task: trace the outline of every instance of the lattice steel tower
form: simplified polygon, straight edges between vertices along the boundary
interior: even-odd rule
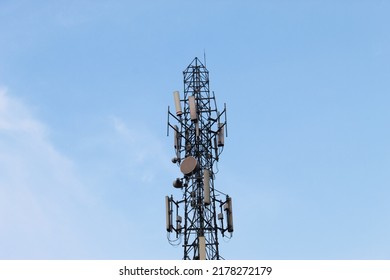
[[[175,107],[175,113],[171,113],[168,106],[168,135],[170,126],[174,133],[174,147],[176,155],[171,161],[179,166],[182,173],[182,177],[175,179],[173,183],[174,187],[182,190],[182,199],[174,200],[173,196],[166,196],[166,229],[168,233],[168,239],[173,246],[182,243],[184,250],[183,259],[203,259],[214,260],[223,259],[220,254],[218,237],[219,233],[224,237],[231,238],[233,230],[232,201],[230,197],[217,190],[214,181],[218,169],[217,164],[224,147],[224,138],[227,131],[226,112],[226,104],[222,112],[218,111],[214,92],[210,93],[209,84],[209,72],[199,59],[195,58],[183,72],[184,78],[184,96],[180,97],[178,90],[173,92]]]

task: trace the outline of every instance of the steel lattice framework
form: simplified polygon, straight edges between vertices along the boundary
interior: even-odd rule
[[[218,111],[214,92],[210,93],[209,84],[209,72],[199,59],[195,58],[183,72],[184,78],[184,95],[181,99],[179,92],[174,91],[176,114],[170,112],[168,107],[168,135],[170,126],[174,133],[174,146],[176,154],[172,161],[179,166],[183,176],[172,183],[174,187],[182,190],[182,199],[174,200],[173,196],[166,197],[166,213],[167,217],[166,226],[170,242],[183,241],[184,255],[183,259],[206,259],[213,260],[222,259],[219,250],[218,233],[222,234],[222,236],[231,237],[233,231],[232,208],[232,202],[230,197],[217,190],[214,183],[217,164],[219,157],[223,150],[225,132],[227,132],[226,105],[222,111]],[[176,234],[175,241],[171,239],[170,233]]]

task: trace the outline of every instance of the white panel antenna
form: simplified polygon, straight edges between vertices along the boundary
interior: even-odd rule
[[[175,91],[173,92],[174,98],[175,107],[176,111],[176,115],[178,116],[182,115],[182,110],[181,106],[180,97],[179,91]]]
[[[198,118],[197,113],[197,108],[196,103],[195,96],[190,96],[188,97],[190,113],[190,117],[193,122],[197,122]]]
[[[204,203],[205,205],[209,205],[210,203],[210,171],[208,169],[204,169]]]
[[[199,236],[199,259],[202,260],[206,260],[206,250],[205,237],[203,236]]]

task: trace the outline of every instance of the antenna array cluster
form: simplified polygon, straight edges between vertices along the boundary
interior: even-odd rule
[[[176,200],[171,196],[165,196],[166,210],[166,228],[170,242],[177,245],[181,242],[184,249],[184,259],[207,259],[211,260],[222,259],[219,252],[218,234],[230,238],[233,230],[232,198],[216,189],[214,184],[217,164],[224,147],[224,138],[227,133],[226,104],[222,111],[218,111],[214,92],[210,93],[209,86],[209,72],[199,59],[195,58],[183,72],[184,78],[184,93],[182,97],[178,91],[173,92],[175,110],[173,114],[168,107],[168,135],[170,127],[173,132],[175,156],[171,161],[179,166],[182,176],[173,180],[173,187],[182,191],[182,199]]]

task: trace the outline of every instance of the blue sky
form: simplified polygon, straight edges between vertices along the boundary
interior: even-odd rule
[[[220,252],[227,259],[390,259],[390,131],[389,127],[390,53],[389,17],[390,5],[388,1],[89,1],[1,1],[0,7],[0,259],[182,259],[181,247],[171,247],[166,240],[164,196],[179,193],[170,183],[181,173],[170,161],[174,154],[172,138],[166,136],[166,111],[168,105],[173,106],[172,91],[183,89],[182,72],[195,56],[202,58],[205,49],[210,77],[210,88],[215,91],[219,107],[227,102],[229,135],[220,162],[216,186],[233,197],[235,233],[228,243],[221,239]]]

